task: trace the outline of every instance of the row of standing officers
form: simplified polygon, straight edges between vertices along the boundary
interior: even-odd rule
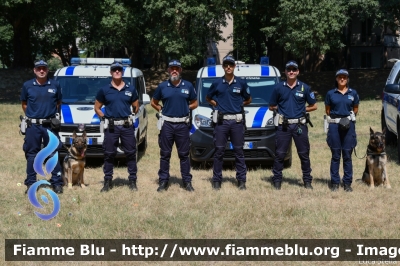
[[[160,150],[159,186],[157,191],[161,192],[168,189],[171,152],[175,142],[180,162],[183,188],[190,192],[194,191],[190,169],[189,151],[190,147],[189,120],[189,112],[198,106],[196,91],[190,81],[181,79],[182,67],[179,60],[171,60],[168,65],[169,79],[159,84],[155,91],[150,105],[162,115],[162,125],[158,139]],[[308,85],[297,79],[299,70],[297,62],[289,61],[285,66],[286,81],[279,82],[272,92],[269,109],[275,112],[276,122],[275,156],[272,181],[275,189],[281,190],[283,164],[289,145],[293,138],[301,163],[305,189],[313,189],[309,154],[310,148],[306,119],[307,113],[317,109],[315,96]],[[213,166],[212,189],[221,190],[223,158],[228,138],[231,141],[235,155],[236,175],[238,190],[245,190],[247,169],[243,150],[245,129],[243,107],[251,103],[251,93],[246,81],[234,75],[235,59],[231,56],[226,56],[223,60],[224,75],[213,82],[206,96],[206,100],[218,111],[218,120],[214,125],[214,143],[215,149]],[[112,82],[98,90],[95,103],[95,111],[100,118],[113,118],[115,127],[105,129],[103,146],[104,152],[104,185],[100,192],[108,192],[113,186],[113,165],[117,150],[119,139],[126,155],[130,190],[137,191],[136,141],[134,134],[134,127],[121,123],[139,109],[138,96],[135,88],[122,80],[123,66],[115,61],[110,67]],[[347,70],[341,69],[335,75],[335,88],[329,91],[325,99],[325,109],[329,119],[329,128],[327,136],[327,142],[332,154],[330,170],[332,191],[337,191],[340,183],[339,168],[341,155],[343,157],[344,174],[343,179],[344,190],[348,192],[352,191],[352,163],[351,158],[352,150],[356,146],[355,121],[347,118],[357,114],[359,101],[358,93],[349,87],[349,74]],[[47,119],[54,118],[61,103],[61,89],[56,80],[47,79],[48,67],[46,61],[38,60],[34,68],[35,78],[24,83],[20,98],[25,115],[33,121],[39,121],[27,127],[23,148],[27,162],[25,185],[29,188],[36,180],[36,173],[33,167],[34,160],[43,142],[45,147],[49,141],[47,130],[51,131],[59,138],[57,130],[53,130],[50,125],[38,122]],[[63,193],[60,163],[58,161],[52,173],[50,181],[56,193]],[[345,128],[341,124],[345,119],[349,120]],[[62,146],[61,141],[57,151]],[[104,114],[102,108],[105,104]]]

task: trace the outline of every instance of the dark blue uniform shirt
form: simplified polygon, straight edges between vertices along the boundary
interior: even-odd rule
[[[305,102],[306,102],[310,105],[315,104],[316,100],[314,94],[308,85],[300,81],[298,81],[293,89],[290,88],[285,81],[277,84],[274,89],[271,95],[270,102],[270,106],[278,106],[278,113],[290,119],[298,118],[303,117],[306,110]]]
[[[207,98],[214,99],[217,103],[217,107],[218,111],[224,114],[234,114],[241,113],[241,108],[243,104],[243,100],[248,100],[250,97],[250,90],[247,85],[246,81],[245,81],[239,77],[234,76],[234,81],[230,84],[222,77],[215,80],[210,87],[207,94]]]
[[[62,100],[61,88],[58,82],[54,80],[49,80],[43,85],[38,84],[35,77],[34,79],[24,82],[21,92],[20,101],[27,101],[26,115],[27,117],[37,119],[45,119],[54,117],[57,112],[57,102]]]
[[[103,87],[97,92],[96,100],[100,102],[105,105],[105,110],[104,114],[106,118],[127,118],[132,113],[131,109],[132,103],[139,99],[135,88],[125,83],[125,86],[120,90],[116,89],[110,84]]]
[[[340,93],[337,88],[336,88],[329,91],[328,92],[325,99],[325,105],[330,106],[330,115],[343,116],[348,116],[350,115],[350,111],[354,111],[353,110],[354,105],[358,105],[359,103],[359,97],[356,91],[356,90],[349,88],[345,94]]]
[[[197,99],[197,95],[195,90],[193,86],[189,81],[183,80],[175,87],[169,80],[161,83],[159,85],[156,89],[153,98],[158,101],[162,101],[163,105],[162,114],[171,117],[184,117],[188,116],[189,112],[189,105],[190,101]]]

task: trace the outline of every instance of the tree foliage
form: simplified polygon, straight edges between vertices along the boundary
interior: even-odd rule
[[[226,16],[234,16],[234,31],[232,36],[234,41],[234,56],[238,55],[240,60],[248,62],[258,62],[260,56],[270,51],[280,50],[300,58],[311,51],[320,55],[337,50],[348,44],[348,29],[354,15],[361,20],[370,19],[385,30],[390,28],[394,33],[399,26],[400,10],[399,0],[305,0],[301,1],[285,0],[151,0],[81,0],[59,1],[31,0],[1,0],[0,6],[0,60],[6,67],[32,67],[33,60],[39,56],[48,59],[57,54],[64,65],[68,64],[71,57],[78,55],[78,47],[87,51],[88,56],[107,57],[131,57],[134,66],[142,67],[149,58],[155,67],[163,67],[168,60],[174,58],[180,59],[185,67],[201,64],[206,54],[207,44],[210,40],[217,41],[222,40],[220,27],[226,25]]]

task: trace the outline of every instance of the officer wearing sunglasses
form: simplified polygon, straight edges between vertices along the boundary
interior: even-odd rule
[[[285,73],[288,79],[276,85],[271,95],[269,109],[276,112],[278,124],[277,125],[275,144],[275,158],[273,168],[273,185],[276,190],[281,190],[282,172],[284,164],[284,159],[292,139],[294,140],[300,160],[303,174],[302,178],[306,189],[313,189],[310,163],[309,154],[310,147],[308,135],[308,128],[306,122],[306,112],[310,112],[317,109],[316,100],[314,94],[308,85],[297,79],[299,72],[297,61],[290,61],[286,64]],[[305,106],[306,102],[309,105]]]
[[[117,153],[117,149],[120,139],[126,158],[128,171],[129,187],[130,191],[137,191],[137,184],[136,141],[133,114],[139,110],[139,105],[137,92],[134,86],[125,83],[122,78],[124,71],[122,64],[119,62],[113,62],[110,67],[110,72],[112,79],[111,83],[100,88],[97,94],[94,108],[96,113],[103,121],[106,120],[107,127],[104,131],[104,139],[103,143],[104,155],[104,164],[103,168],[104,176],[104,185],[100,192],[106,192],[112,189],[114,159]],[[105,105],[105,113],[100,109]]]
[[[214,108],[218,110],[219,117],[214,129],[214,139],[215,153],[214,153],[212,186],[215,191],[221,189],[223,158],[226,145],[229,137],[232,144],[235,155],[236,173],[236,178],[238,181],[238,186],[239,190],[246,190],[246,168],[243,148],[244,144],[245,122],[243,110],[243,106],[251,103],[250,89],[245,81],[234,75],[235,63],[235,59],[231,56],[226,56],[223,60],[223,67],[225,75],[213,82],[208,91],[206,99]]]

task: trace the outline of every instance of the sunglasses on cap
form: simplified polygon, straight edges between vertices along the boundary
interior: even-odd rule
[[[287,68],[286,71],[289,72],[297,72],[298,70],[298,68]]]

